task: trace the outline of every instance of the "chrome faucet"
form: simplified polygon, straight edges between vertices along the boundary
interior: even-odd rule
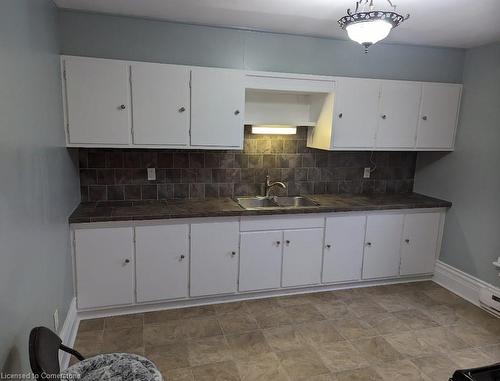
[[[268,175],[266,176],[265,189],[265,197],[268,198],[270,197],[270,192],[271,188],[275,186],[279,186],[283,188],[284,189],[286,189],[286,184],[285,184],[282,182],[270,182],[270,176]]]

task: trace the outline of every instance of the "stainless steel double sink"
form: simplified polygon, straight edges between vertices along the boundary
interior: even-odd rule
[[[254,196],[252,197],[240,197],[236,198],[237,203],[243,208],[247,210],[277,209],[292,208],[317,207],[319,204],[303,196],[282,196],[268,197]]]

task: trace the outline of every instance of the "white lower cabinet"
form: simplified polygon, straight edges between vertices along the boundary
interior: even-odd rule
[[[406,214],[404,222],[403,239],[401,253],[401,262],[400,275],[411,275],[418,274],[433,273],[436,261],[441,220],[441,213],[416,213],[414,214]]]
[[[282,249],[283,233],[280,231],[272,231],[268,232],[243,232],[240,236],[240,261],[239,284],[239,291],[250,291],[279,288],[281,283]]]
[[[136,227],[135,231],[136,251],[136,272],[137,302],[149,302],[168,299],[184,298],[189,296],[188,288],[189,274],[189,224],[180,224],[178,225],[146,226]]]
[[[282,287],[308,285],[320,283],[321,279],[322,254],[323,238],[323,229],[306,229],[288,230],[284,231],[283,265],[282,268]]]
[[[198,296],[224,294],[235,293],[237,289],[238,265],[239,221],[231,221],[229,222],[215,222],[197,223],[191,224],[191,247],[190,286],[190,296]]]
[[[367,218],[363,266],[363,279],[371,279],[378,278],[395,277],[399,275],[401,241],[403,226],[404,214],[383,214],[379,215],[369,215]]]
[[[322,281],[325,283],[349,281],[353,281],[361,279],[365,233],[366,216],[350,216],[330,217],[326,219],[325,236],[325,247],[324,252]]]
[[[76,280],[78,308],[83,309],[132,304],[134,300],[134,258],[133,227],[120,227],[115,228],[77,229],[74,233],[75,262],[77,271]]]

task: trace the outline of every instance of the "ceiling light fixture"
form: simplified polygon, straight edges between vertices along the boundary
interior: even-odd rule
[[[281,135],[292,135],[296,134],[296,130],[297,130],[296,126],[286,125],[258,125],[256,126],[252,126],[252,134],[258,134]]]
[[[365,47],[365,54],[369,47],[379,41],[387,37],[391,30],[409,18],[409,13],[405,16],[396,13],[396,6],[389,0],[385,0],[390,6],[392,10],[376,10],[374,4],[374,0],[357,0],[354,13],[347,9],[347,15],[338,20],[340,27],[346,30],[350,39],[357,42]]]

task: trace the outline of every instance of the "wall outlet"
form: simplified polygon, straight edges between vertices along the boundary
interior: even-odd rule
[[[371,172],[371,171],[370,167],[365,167],[364,170],[363,178],[370,178]]]
[[[147,174],[148,180],[156,180],[156,169],[154,168],[147,168]]]
[[[59,315],[58,310],[57,308],[54,312],[53,317],[54,325],[54,329],[57,334],[59,331]]]

